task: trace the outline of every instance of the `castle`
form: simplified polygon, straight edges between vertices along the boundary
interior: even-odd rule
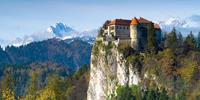
[[[148,31],[150,28],[151,27],[153,27],[156,37],[157,44],[161,42],[161,30],[159,25],[152,22],[148,20],[141,17],[139,19],[135,17],[131,20],[120,19],[116,19],[109,21],[107,21],[104,25],[102,29],[103,31],[103,35],[106,36],[114,37],[114,39],[116,42],[118,46],[130,46],[135,49],[138,50],[143,50],[145,49],[147,45],[147,41]]]

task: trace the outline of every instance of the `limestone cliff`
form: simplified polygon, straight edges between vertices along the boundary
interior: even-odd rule
[[[125,59],[125,54],[123,54],[122,50],[121,50],[116,46],[114,42],[103,41],[105,40],[98,38],[97,39],[93,47],[91,57],[91,63],[90,68],[91,66],[90,76],[90,80],[88,89],[87,94],[87,99],[90,100],[105,100],[111,98],[111,97],[116,95],[116,90],[117,86],[122,85],[129,85],[129,86],[138,84],[140,80],[139,71],[137,64],[132,64]]]

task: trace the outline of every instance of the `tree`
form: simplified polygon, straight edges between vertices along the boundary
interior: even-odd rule
[[[173,51],[177,46],[177,41],[178,41],[176,29],[174,27],[171,32],[167,35],[165,42],[165,47],[167,48],[171,48]]]
[[[11,74],[12,70],[13,69],[9,69],[5,71],[5,77],[3,77],[3,79],[1,81],[1,95],[3,100],[15,100],[14,84],[14,80],[12,76],[12,72]]]
[[[178,47],[182,47],[183,45],[183,37],[181,33],[179,31],[178,37],[177,35],[178,43]]]
[[[67,89],[66,85],[67,86],[65,81],[58,76],[56,75],[50,75],[48,78],[48,84],[43,88],[45,89],[41,90],[39,96],[37,96],[36,100],[66,100],[66,96],[65,93]]]
[[[197,47],[199,51],[200,49],[200,33],[199,31],[197,38]]]
[[[38,75],[36,72],[33,72],[31,75],[31,77],[28,85],[26,99],[29,100],[35,100],[37,95],[38,87],[38,77],[37,79]]]
[[[184,46],[186,51],[191,50],[195,50],[196,46],[196,41],[192,33],[192,30],[190,33],[186,38],[184,42]]]
[[[135,97],[132,95],[131,94],[131,88],[130,88],[127,86],[120,86],[118,87],[116,93],[117,91],[117,95],[116,100],[134,100]]]
[[[15,100],[15,95],[14,91],[10,90],[12,89],[7,88],[3,90],[2,93],[2,99],[5,100]]]
[[[157,47],[156,42],[156,35],[154,27],[154,25],[152,22],[149,26],[147,37],[147,47],[148,51],[153,52],[151,51],[155,51]]]
[[[158,100],[168,100],[169,98],[167,94],[167,91],[164,89],[163,89],[158,98]]]

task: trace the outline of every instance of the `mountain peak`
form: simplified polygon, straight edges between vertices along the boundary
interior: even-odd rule
[[[172,17],[170,18],[169,18],[166,20],[160,22],[161,25],[169,25],[175,27],[187,27],[188,23],[184,20],[178,17]]]
[[[56,36],[59,37],[68,36],[66,35],[71,35],[72,33],[76,33],[76,31],[70,27],[65,24],[61,22],[58,22],[52,26],[50,26],[47,30],[47,32],[52,33]]]

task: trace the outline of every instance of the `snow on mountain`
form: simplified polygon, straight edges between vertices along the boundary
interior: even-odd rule
[[[159,23],[163,32],[170,32],[173,28],[174,26],[177,30],[177,31],[181,32],[183,35],[184,36],[185,36],[191,32],[192,31],[194,35],[197,35],[199,31],[200,33],[200,23],[199,25],[196,23],[199,23],[191,19],[191,17],[184,18],[176,17],[172,17],[170,18],[169,18],[163,21],[160,21]]]
[[[97,33],[97,30],[92,30],[82,31],[84,32],[77,31],[73,29],[65,24],[60,22],[59,22],[54,25],[49,27],[47,30],[48,33],[52,33],[53,34],[57,37],[63,39],[67,38],[67,39],[71,37],[71,38],[80,37],[87,37],[85,36],[90,37],[96,37]]]
[[[33,35],[21,37],[19,39],[19,37],[12,40],[0,40],[0,44],[2,48],[5,48],[6,46],[10,46],[12,45],[18,47],[24,45],[26,45],[32,42],[39,41],[47,40],[48,39],[55,38],[63,40],[69,39],[76,38],[80,39],[89,43],[92,44],[97,34],[97,30],[89,30],[81,32],[77,31],[63,23],[59,22],[57,23],[56,24],[51,26],[46,30],[42,32],[38,32],[33,34]]]
[[[26,45],[34,41],[35,40],[31,37],[26,37],[28,38],[17,38],[13,41],[11,41],[10,45],[12,45],[18,47],[22,45]]]
[[[59,22],[54,25],[49,27],[47,30],[48,33],[52,33],[56,35],[54,36],[60,37],[71,36],[75,36],[77,33],[75,30],[70,27],[69,28],[66,24]]]
[[[56,38],[64,40],[74,38],[82,39],[80,40],[86,41],[91,44],[92,44],[97,34],[97,30],[96,29],[83,31],[77,31],[69,27],[65,24],[60,22],[56,23],[54,26],[50,26],[47,30],[48,33],[50,33],[54,34]]]

